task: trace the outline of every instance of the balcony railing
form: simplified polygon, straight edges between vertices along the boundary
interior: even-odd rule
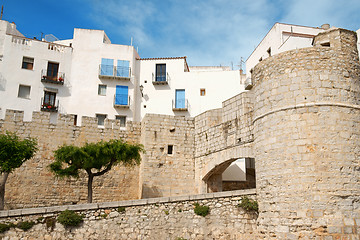
[[[43,69],[42,72],[41,82],[43,82],[57,84],[63,85],[64,83],[65,77],[65,73],[57,72],[59,73],[55,74],[57,76],[47,76],[49,75],[46,69]],[[53,73],[52,75],[54,75]]]
[[[46,103],[44,102],[44,98],[42,98],[41,101],[42,105],[41,103],[41,111],[52,112],[57,112],[58,110],[59,100],[55,101],[55,103]]]
[[[130,80],[131,73],[131,69],[130,67],[126,67],[109,65],[100,64],[99,67],[99,77],[102,78],[119,79],[126,80]]]
[[[187,99],[178,99],[176,100],[172,100],[172,107],[173,111],[188,111],[189,104]]]
[[[155,85],[165,85],[169,84],[170,78],[168,73],[165,74],[167,75],[157,75],[154,73],[152,73],[152,83]]]
[[[253,85],[252,80],[251,78],[247,78],[245,81],[245,90],[249,90],[252,89]]]
[[[129,108],[130,106],[130,96],[119,96],[118,94],[118,98],[116,94],[115,93],[114,98],[114,107],[121,108]]]

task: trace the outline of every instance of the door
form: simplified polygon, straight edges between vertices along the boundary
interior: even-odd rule
[[[185,108],[185,90],[183,89],[181,90],[176,90],[176,94],[175,98],[176,96],[175,103],[175,108]]]
[[[116,85],[115,105],[123,105],[127,106],[129,104],[128,101],[128,86]]]
[[[56,63],[48,62],[47,73],[47,78],[51,80],[56,81],[57,79],[58,71],[59,67],[59,63]]]
[[[129,65],[129,61],[123,60],[118,60],[117,65],[117,69],[116,73],[118,77],[124,77],[129,78],[130,74],[129,69],[130,71]]]
[[[113,76],[114,67],[113,62],[115,60],[111,59],[102,58],[101,65],[101,71],[100,75],[107,76]]]

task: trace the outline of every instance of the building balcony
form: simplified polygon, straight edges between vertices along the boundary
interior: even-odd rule
[[[53,103],[51,102],[45,103],[43,97],[41,100],[42,105],[41,106],[41,111],[50,112],[58,112],[58,108],[59,102],[58,100]]]
[[[251,78],[247,78],[245,81],[245,90],[249,90],[252,89],[253,85],[252,80]]]
[[[152,74],[152,81],[153,85],[165,85],[169,84],[170,78],[168,73],[165,74],[167,75],[157,75],[153,73]]]
[[[131,73],[131,69],[130,67],[126,67],[109,65],[100,64],[99,67],[99,77],[101,78],[126,80],[130,80]]]
[[[56,84],[58,84],[63,85],[64,83],[65,77],[65,73],[63,73],[59,72],[54,74],[50,73],[45,69],[43,69],[42,72],[41,82]]]
[[[126,96],[118,95],[115,94],[114,97],[114,107],[119,108],[129,108],[130,106],[130,96],[124,95]]]
[[[189,104],[187,99],[178,99],[176,100],[172,100],[172,110],[175,111],[188,111]]]

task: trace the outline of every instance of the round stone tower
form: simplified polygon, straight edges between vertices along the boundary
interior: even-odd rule
[[[356,44],[357,38],[354,32],[342,29],[329,29],[314,38],[314,47],[294,50],[282,53],[264,60],[255,67],[253,75],[255,99],[254,114],[254,125],[257,190],[259,205],[258,230],[260,237],[267,239],[355,239],[360,232],[360,65]]]

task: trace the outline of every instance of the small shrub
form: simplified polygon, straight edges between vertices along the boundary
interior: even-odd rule
[[[37,220],[38,223],[42,223],[44,219],[44,217],[38,217]]]
[[[24,230],[22,231],[26,231],[32,228],[35,224],[35,222],[31,221],[23,221],[25,222],[20,222],[15,226],[18,228]]]
[[[181,211],[182,213],[182,209],[178,209],[179,214]]]
[[[168,210],[164,210],[164,213],[167,215],[169,215],[169,211]]]
[[[46,219],[45,217],[46,228],[50,230],[51,231],[53,231],[55,227],[56,221],[56,219],[52,217],[47,217]]]
[[[246,196],[242,198],[240,204],[239,202],[238,207],[240,207],[247,211],[251,211],[258,212],[258,205],[257,201],[250,199]]]
[[[207,206],[202,206],[197,203],[195,203],[194,206],[195,206],[194,211],[196,215],[197,213],[197,215],[205,217],[206,216],[210,213],[210,208]]]
[[[78,214],[73,211],[69,210],[64,210],[66,211],[61,212],[58,217],[57,221],[63,225],[65,227],[75,227],[79,225],[79,224],[83,222],[83,216]]]
[[[3,233],[9,230],[10,229],[10,225],[9,224],[1,223],[0,224],[0,233]]]
[[[105,213],[100,216],[105,219],[105,218],[109,215]]]
[[[125,207],[118,207],[118,212],[121,213],[125,213],[126,210]]]
[[[141,210],[139,208],[138,213],[141,213]]]

